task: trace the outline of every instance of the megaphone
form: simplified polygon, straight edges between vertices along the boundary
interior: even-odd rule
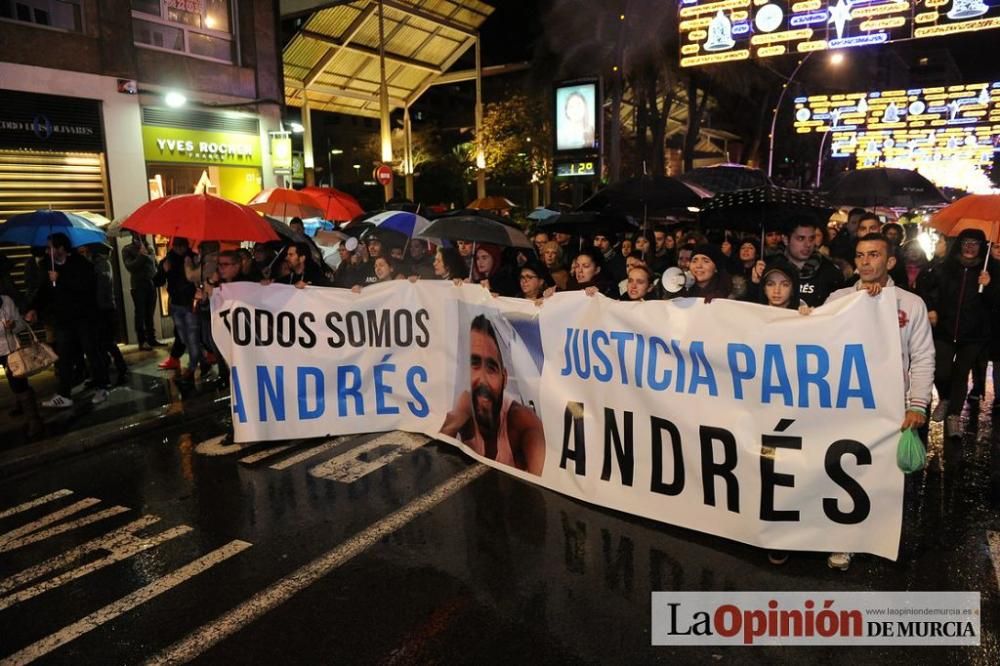
[[[694,277],[677,267],[670,267],[663,274],[661,280],[664,290],[670,293],[677,293],[690,286],[693,282]]]

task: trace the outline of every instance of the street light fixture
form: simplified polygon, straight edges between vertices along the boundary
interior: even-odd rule
[[[769,146],[767,176],[771,178],[773,170],[775,134],[777,118],[781,105],[790,85],[795,81],[795,78],[799,71],[816,51],[810,51],[800,60],[795,68],[783,84],[781,92],[772,113],[772,119],[769,136]],[[840,65],[844,60],[844,56],[842,52],[834,52],[830,57],[828,61],[831,65],[836,66]]]
[[[170,91],[165,94],[164,100],[167,105],[172,108],[180,108],[186,105],[187,99],[185,95],[177,91]]]

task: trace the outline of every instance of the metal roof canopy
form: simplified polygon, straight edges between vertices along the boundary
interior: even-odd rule
[[[378,0],[357,0],[319,9],[308,18],[283,51],[286,105],[301,107],[307,98],[310,109],[380,118],[379,96],[380,88]],[[494,8],[477,0],[382,0],[385,43],[386,80],[390,109],[405,108],[411,105],[466,52],[476,44],[479,28]]]

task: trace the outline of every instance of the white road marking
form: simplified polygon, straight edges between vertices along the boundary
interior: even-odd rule
[[[195,450],[199,455],[214,456],[222,456],[236,453],[250,446],[252,443],[243,444],[235,443],[226,445],[222,443],[227,439],[228,434],[222,435],[205,440],[196,445]]]
[[[160,520],[158,516],[146,515],[120,528],[78,546],[7,578],[0,580],[0,595],[6,594],[15,589],[36,579],[58,570],[74,562],[84,555],[97,550],[105,550],[110,551],[119,545],[123,541],[140,538],[135,536],[134,532],[154,524]]]
[[[239,459],[240,464],[248,465],[256,463],[278,454],[293,447],[293,444],[283,445],[266,449],[257,453]]]
[[[5,597],[0,597],[0,610],[4,609],[101,569],[112,564],[122,561],[151,548],[155,547],[172,539],[191,532],[192,528],[186,525],[181,525],[164,531],[141,540],[135,539],[112,548],[109,555],[88,563],[30,587]]]
[[[53,500],[73,494],[73,491],[66,489],[62,489],[47,495],[2,511],[0,511],[0,520],[24,511],[25,511]]]
[[[1000,532],[991,532],[987,531],[987,541],[989,545],[990,555],[996,576],[998,589],[1000,589]]]
[[[39,519],[0,535],[0,547],[25,535],[47,526],[68,516],[77,513],[94,505],[100,503],[100,500],[95,498],[87,498],[64,508],[49,514]]]
[[[52,537],[129,511],[126,507],[114,506],[67,523],[63,523],[42,531],[32,533],[0,544],[0,552],[5,552],[26,546]]]
[[[165,650],[151,659],[146,664],[167,664],[186,663],[266,614],[384,538],[454,494],[487,472],[491,468],[478,464],[463,471],[407,505],[397,510],[301,568],[293,572]]]
[[[169,574],[158,579],[122,598],[90,614],[83,618],[3,659],[0,663],[2,666],[27,664],[78,638],[96,628],[112,620],[222,562],[250,547],[251,543],[235,540],[197,559]]]
[[[313,476],[346,483],[351,483],[394,461],[398,458],[426,444],[431,438],[418,434],[395,431],[380,436],[333,458],[311,469],[309,473]],[[360,456],[382,447],[391,447],[389,450],[369,460],[362,460]]]
[[[297,454],[271,465],[269,469],[278,470],[283,470],[315,456],[331,450],[343,443],[348,441],[352,438],[348,436],[338,436],[314,447],[305,450]]]

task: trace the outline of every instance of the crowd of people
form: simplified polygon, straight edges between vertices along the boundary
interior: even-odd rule
[[[208,298],[220,284],[243,281],[358,290],[396,279],[439,280],[479,284],[495,295],[529,299],[541,305],[556,292],[573,290],[625,301],[667,300],[676,298],[735,299],[809,313],[814,307],[862,288],[873,295],[890,286],[896,286],[908,403],[903,428],[926,428],[927,420],[944,420],[947,438],[962,435],[962,406],[983,400],[989,364],[995,386],[1000,378],[1000,246],[988,244],[982,231],[965,230],[955,239],[939,238],[930,260],[916,237],[917,225],[884,224],[865,209],[854,209],[840,228],[808,216],[790,218],[761,237],[686,226],[656,226],[644,232],[576,235],[535,230],[529,234],[533,248],[510,248],[466,241],[435,245],[378,229],[339,244],[333,262],[316,261],[322,255],[311,241],[259,244],[252,248],[221,249],[218,243],[203,242],[194,247],[185,238],[173,238],[167,255],[158,261],[144,238],[136,233],[123,249],[140,350],[162,345],[154,335],[157,287],[166,287],[175,337],[162,369],[177,370],[177,382],[206,381],[217,364],[216,381],[227,387],[229,373],[212,339]],[[0,360],[16,349],[16,336],[30,324],[43,323],[59,357],[57,393],[40,404],[47,408],[71,408],[73,387],[86,381],[94,390],[89,400],[95,404],[107,400],[113,365],[116,384],[126,384],[129,370],[115,340],[118,307],[106,245],[72,248],[66,235],[53,234],[45,251],[35,251],[24,267],[26,293],[14,288],[6,260],[0,263],[3,335],[0,339]],[[7,374],[30,437],[39,436],[43,429],[36,398],[28,381]],[[830,566],[847,568],[851,555],[835,553]],[[940,400],[929,415],[933,383]]]

